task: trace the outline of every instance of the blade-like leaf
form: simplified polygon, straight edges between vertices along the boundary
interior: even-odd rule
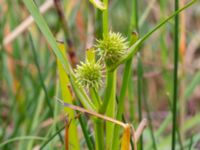
[[[73,99],[72,92],[70,90],[70,84],[69,79],[62,65],[58,59],[57,58],[57,63],[59,75],[60,81],[60,85],[62,93],[62,98],[64,101],[65,102],[72,104]],[[75,116],[74,112],[73,110],[66,107],[64,109],[68,116],[68,120],[73,120],[70,123],[69,127],[68,125],[68,134],[69,138],[68,141],[70,145],[73,145],[73,149],[75,150],[79,150],[80,148],[78,137],[76,124],[74,120]],[[65,51],[65,47],[64,43],[58,43],[60,50],[65,58],[67,59],[67,57]]]

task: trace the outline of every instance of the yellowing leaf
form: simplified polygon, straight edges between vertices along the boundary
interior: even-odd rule
[[[66,127],[66,132],[67,130],[65,137],[67,142],[66,143],[66,147],[67,149],[69,145],[73,145],[73,149],[76,150],[80,150],[80,147],[78,138],[77,129],[74,119],[75,115],[73,110],[70,109],[65,107],[64,109],[67,114],[69,120],[72,120],[70,126],[68,127]],[[70,89],[70,84],[69,79],[60,61],[57,59],[58,72],[59,72],[60,85],[62,93],[63,101],[67,102],[68,103],[72,104],[73,98],[72,93]],[[60,50],[64,57],[65,58],[67,59],[65,46],[64,43],[58,43],[58,46]]]
[[[128,124],[127,123],[124,129],[123,135],[121,141],[121,150],[130,150],[130,142],[131,130],[131,126]]]

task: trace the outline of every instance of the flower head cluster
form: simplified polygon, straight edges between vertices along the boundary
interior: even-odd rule
[[[101,58],[102,59],[103,59],[108,67],[113,65],[114,64],[122,57],[127,53],[128,46],[128,42],[127,42],[125,37],[124,37],[119,33],[109,32],[108,36],[101,40],[97,40],[97,42],[96,47],[99,54]]]
[[[85,63],[81,62],[81,65],[78,65],[76,71],[75,69],[76,77],[77,80],[76,81],[80,86],[88,88],[92,88],[91,87],[96,89],[100,87],[102,84],[102,66],[98,63],[86,61]]]

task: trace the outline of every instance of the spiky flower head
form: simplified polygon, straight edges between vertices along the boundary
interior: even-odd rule
[[[102,66],[97,62],[96,64],[93,60],[92,62],[86,61],[85,63],[83,62],[79,63],[82,65],[78,65],[76,71],[75,69],[76,77],[76,81],[79,85],[80,86],[88,88],[92,88],[91,87],[96,89],[100,87],[102,84]]]
[[[97,44],[96,45],[97,51],[102,59],[103,59],[108,67],[113,65],[114,64],[122,57],[127,53],[128,45],[127,39],[124,37],[119,33],[115,33],[110,31],[108,35],[104,39],[100,40],[97,40]]]

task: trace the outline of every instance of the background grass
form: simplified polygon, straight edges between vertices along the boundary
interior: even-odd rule
[[[55,97],[61,97],[61,90],[58,84],[58,73],[56,65],[56,59],[52,52],[50,47],[38,28],[34,23],[27,31],[20,35],[10,44],[0,48],[0,121],[0,149],[6,150],[13,149],[30,149],[41,147],[48,149],[64,149],[64,145],[58,135],[58,132],[64,139],[64,127],[65,121],[63,108],[56,102]],[[178,44],[174,36],[174,28],[175,22],[171,19],[166,25],[150,37],[140,48],[141,51],[139,59],[134,58],[131,67],[131,77],[128,83],[127,93],[125,96],[125,107],[123,114],[127,122],[131,122],[135,125],[139,124],[138,109],[138,99],[141,104],[141,111],[144,117],[148,118],[149,124],[143,135],[144,149],[171,149],[171,134],[172,129],[171,125],[173,116],[171,112],[173,96],[174,77],[173,73],[174,59],[174,44]],[[185,18],[186,39],[185,43],[181,43],[186,45],[184,53],[180,52],[181,59],[177,62],[180,66],[178,71],[177,98],[178,121],[176,133],[176,149],[199,149],[200,100],[200,71],[199,51],[200,27],[200,3],[198,2],[184,12]],[[74,65],[80,60],[84,60],[89,38],[100,37],[103,30],[100,12],[95,9],[92,4],[85,0],[63,0],[62,5],[65,11],[65,15],[71,40],[73,44],[71,50],[75,53]],[[148,1],[138,1],[137,5],[139,36],[141,37],[149,31],[159,22],[174,12],[174,1],[159,0],[159,1],[150,0]],[[109,0],[109,29],[119,32],[128,37],[136,28],[130,14],[133,10],[132,0]],[[24,20],[29,14],[24,4],[18,0],[0,0],[0,43],[2,43],[6,36]],[[90,150],[94,143],[92,124],[88,117],[84,116],[80,122],[76,118],[74,121],[78,126],[78,136],[81,149],[88,149],[88,143],[90,143]],[[55,7],[47,12],[44,16],[45,20],[54,36],[58,40],[64,40],[63,26]],[[117,76],[117,86],[116,91],[118,97],[119,95],[124,70],[123,65],[118,69]],[[179,113],[180,107],[185,107],[184,124],[179,124],[180,115]],[[179,105],[180,98],[183,97],[185,105]],[[39,6],[45,1],[40,0],[34,2]],[[138,81],[141,85],[141,91],[139,91]],[[181,91],[181,82],[185,86]],[[31,32],[32,41],[30,38],[29,32]],[[141,70],[144,77],[141,78]],[[82,130],[88,133],[82,134]],[[82,137],[88,135],[87,139]],[[184,78],[181,76],[184,71]],[[184,134],[184,138],[180,137]]]

